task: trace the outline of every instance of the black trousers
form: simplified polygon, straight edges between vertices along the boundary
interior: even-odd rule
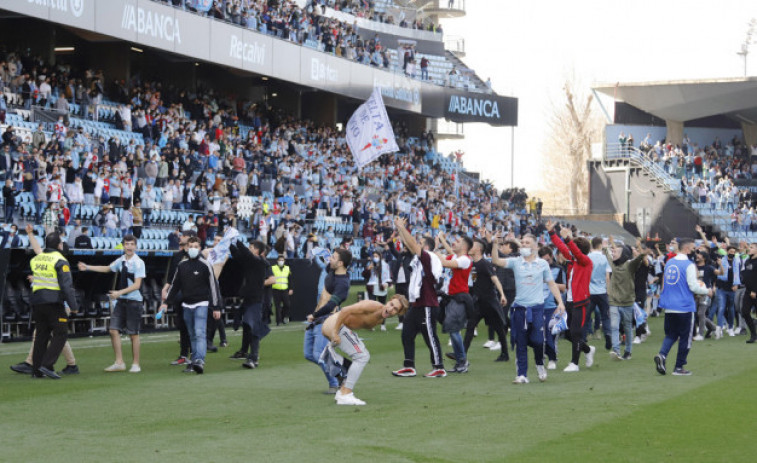
[[[469,315],[464,341],[464,346],[467,353],[474,336],[474,329],[483,318],[490,328],[497,334],[502,350],[502,355],[509,356],[507,345],[506,331],[504,319],[501,312],[502,310],[499,301],[493,298],[482,298],[475,301],[473,314]]]
[[[755,326],[755,322],[751,315],[752,309],[757,306],[757,299],[753,299],[750,295],[750,291],[744,291],[744,294],[741,306],[741,314],[746,324],[750,331],[751,335],[756,335]]]
[[[33,347],[33,368],[35,372],[41,367],[45,367],[52,370],[67,340],[67,326],[68,318],[63,304],[59,303],[53,304],[42,304],[34,305],[33,310],[33,319],[35,323],[36,335]]]
[[[435,369],[443,368],[443,362],[440,344],[437,333],[436,327],[440,312],[440,307],[410,307],[406,313],[403,324],[402,335],[402,340],[405,358],[403,366],[415,368],[415,340],[418,334],[421,333],[430,353],[431,364]]]
[[[567,310],[569,331],[568,335],[572,344],[572,363],[578,365],[580,354],[581,352],[590,353],[590,347],[583,339],[583,329],[588,319],[588,300],[576,305],[572,302],[568,302],[568,306]]]
[[[191,346],[190,340],[190,336],[183,316],[183,307],[181,303],[179,303],[174,305],[174,312],[176,315],[176,325],[179,331],[180,339],[180,356],[189,358]]]
[[[507,298],[507,305],[500,311],[500,315],[503,320],[505,332],[506,332],[510,324],[509,319],[510,308],[511,308],[516,294],[514,289],[504,289],[506,300]],[[493,340],[496,332],[494,328],[489,323],[486,319],[485,322],[488,327],[488,336],[487,340]]]
[[[281,290],[273,289],[272,292],[273,297],[273,301],[275,305],[276,311],[276,321],[277,325],[278,325],[284,322],[284,318],[288,318],[290,310],[290,299],[289,295],[288,290]]]
[[[212,311],[209,311],[207,319],[206,330],[206,335],[207,345],[209,346],[213,345],[213,341],[215,336],[217,330],[219,334],[220,343],[223,343],[227,341],[224,322],[223,317],[217,321],[212,315]]]

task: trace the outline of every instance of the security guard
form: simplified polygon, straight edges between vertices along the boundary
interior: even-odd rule
[[[67,340],[67,331],[68,313],[63,303],[64,299],[72,312],[78,311],[69,263],[60,252],[63,248],[63,243],[58,232],[48,233],[45,239],[45,249],[31,260],[30,265],[33,276],[31,300],[36,331],[33,349],[33,364],[32,377],[39,378],[46,376],[53,379],[61,378],[54,370],[54,366]],[[39,248],[37,243],[28,225],[27,231],[32,248]]]
[[[289,320],[290,298],[293,292],[289,287],[289,277],[291,273],[290,267],[285,265],[285,260],[284,256],[278,256],[277,265],[272,268],[273,275],[276,280],[272,287],[273,291],[273,297],[276,308],[276,318],[277,326],[282,323],[287,324]]]

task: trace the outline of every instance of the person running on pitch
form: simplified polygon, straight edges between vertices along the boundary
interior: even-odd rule
[[[404,314],[409,307],[409,303],[403,295],[394,295],[386,305],[376,301],[365,300],[344,308],[340,311],[329,316],[323,324],[322,329],[323,334],[336,346],[343,352],[350,357],[352,363],[347,372],[346,377],[340,389],[335,396],[336,404],[341,405],[365,405],[365,402],[355,397],[353,391],[356,383],[369,360],[370,355],[363,342],[352,330],[371,329],[383,323],[386,318]]]

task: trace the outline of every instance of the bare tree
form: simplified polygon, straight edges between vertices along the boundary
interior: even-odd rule
[[[543,169],[544,183],[551,196],[551,206],[559,213],[582,214],[588,211],[588,174],[587,163],[591,154],[591,144],[601,140],[601,119],[592,112],[592,95],[578,90],[574,79],[566,79],[559,102],[553,105],[549,119],[549,134],[544,146],[545,151],[544,156],[546,169]]]

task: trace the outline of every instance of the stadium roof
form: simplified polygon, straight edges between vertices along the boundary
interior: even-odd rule
[[[727,116],[741,123],[757,124],[757,77],[699,80],[659,81],[655,82],[603,84],[595,85],[594,89],[617,100],[621,100],[643,111],[665,120],[683,122],[719,115]]]

